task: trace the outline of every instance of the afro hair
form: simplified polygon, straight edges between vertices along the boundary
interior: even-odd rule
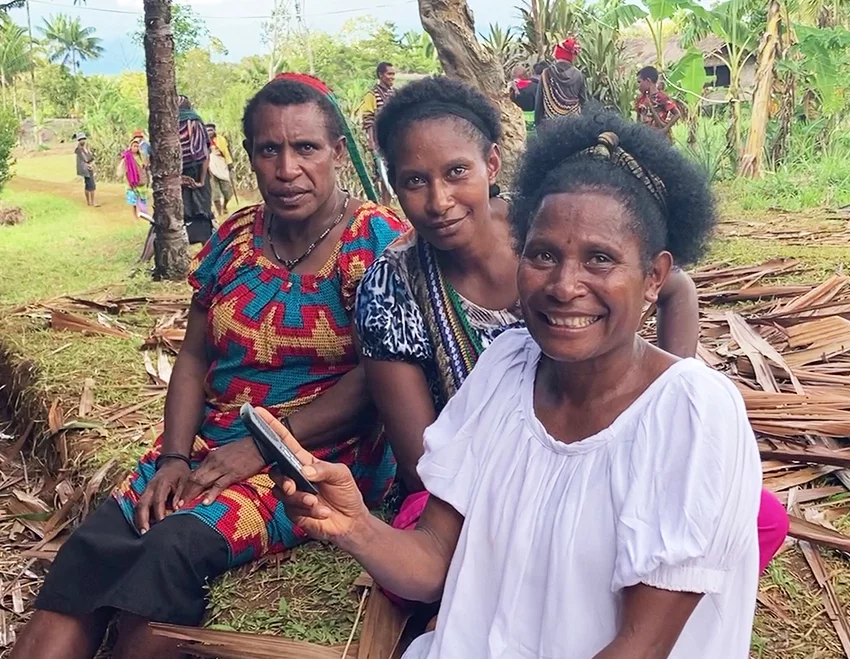
[[[376,136],[380,149],[386,160],[390,175],[394,177],[399,139],[410,126],[419,121],[449,117],[465,123],[472,136],[480,141],[483,153],[487,153],[493,143],[498,143],[503,135],[499,112],[484,95],[472,87],[459,81],[440,76],[422,79],[405,86],[381,109],[376,118]],[[458,112],[451,112],[453,107]]]
[[[714,201],[705,175],[656,131],[603,110],[587,109],[581,116],[558,119],[547,122],[530,142],[517,171],[513,188],[514,196],[511,213],[511,223],[518,250],[522,250],[530,227],[545,195],[592,189],[607,191],[616,196],[633,217],[635,230],[642,240],[647,262],[661,250],[670,251],[678,266],[693,263],[703,255],[716,221]],[[622,167],[600,158],[578,156],[582,151],[596,145],[600,133],[612,131],[619,137],[619,146],[663,182],[666,193],[666,210],[639,179]]]

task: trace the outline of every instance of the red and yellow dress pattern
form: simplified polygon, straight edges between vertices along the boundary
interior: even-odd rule
[[[237,412],[246,401],[284,417],[322,394],[358,364],[352,336],[352,313],[358,283],[369,266],[407,226],[390,210],[369,202],[362,205],[351,218],[330,260],[315,274],[293,273],[263,256],[263,205],[242,209],[228,219],[195,258],[189,281],[195,290],[193,301],[207,309],[207,342],[210,364],[205,380],[206,405],[204,419],[195,440],[191,457],[194,468],[215,448],[248,436]],[[229,487],[210,505],[204,506],[199,497],[175,514],[192,514],[220,533],[229,545],[231,568],[303,542],[305,535],[286,518],[282,505],[272,496],[272,481],[263,473]],[[323,459],[349,465],[368,503],[379,504],[394,477],[395,463],[388,444],[377,426],[315,453]],[[154,464],[159,452],[160,438],[113,494],[128,521],[133,524],[133,508],[155,472]]]

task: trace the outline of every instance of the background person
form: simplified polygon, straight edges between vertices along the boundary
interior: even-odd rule
[[[194,289],[185,341],[178,355],[166,401],[164,432],[132,473],[72,535],[58,553],[35,605],[37,610],[13,649],[13,659],[89,659],[95,655],[113,615],[120,613],[114,659],[177,659],[176,642],[151,635],[149,620],[196,625],[204,614],[208,582],[228,569],[299,544],[307,537],[291,523],[275,496],[262,459],[239,418],[238,409],[245,400],[269,408],[322,457],[349,464],[368,502],[379,503],[393,478],[395,462],[379,428],[352,337],[351,316],[357,286],[365,268],[406,227],[391,210],[355,199],[337,186],[336,171],[345,157],[344,119],[308,77],[286,73],[264,87],[246,106],[243,123],[245,143],[264,203],[241,210],[228,219],[195,258],[190,282]]]
[[[639,86],[639,95],[636,101],[635,106],[637,121],[664,134],[672,142],[672,127],[681,118],[681,113],[676,102],[658,88],[659,73],[655,67],[647,66],[640,70],[637,75]]]
[[[140,138],[134,136],[128,148],[123,152],[118,164],[117,173],[119,177],[124,178],[127,185],[126,193],[126,201],[132,207],[134,220],[138,218],[140,213],[150,216],[150,210],[148,204],[150,197],[150,167],[149,162],[142,152],[140,145]]]
[[[77,175],[83,177],[85,198],[88,206],[98,207],[100,205],[95,203],[95,196],[96,186],[95,175],[94,154],[88,146],[86,133],[80,131],[76,136],[78,144],[75,150]]]
[[[182,192],[184,221],[190,243],[205,243],[212,234],[212,224],[213,218],[211,184],[209,174],[210,143],[202,118],[193,110],[190,100],[181,94],[178,98],[179,109],[178,126],[182,165]]]
[[[583,74],[573,63],[580,52],[580,47],[574,38],[570,37],[556,45],[553,51],[554,62],[547,67],[541,74],[535,106],[535,126],[539,126],[545,121],[556,117],[573,115],[581,112],[581,108],[587,101],[586,87]]]
[[[228,212],[227,205],[234,195],[232,180],[232,167],[233,161],[228,142],[224,136],[217,134],[216,125],[212,123],[206,123],[206,130],[211,146],[209,171],[211,175],[211,190],[212,198],[217,214],[222,215]]]
[[[345,467],[317,460],[278,422],[276,428],[305,465],[305,475],[318,486],[319,496],[296,491],[292,481],[275,477],[291,519],[312,536],[333,541],[356,557],[377,582],[411,600],[441,602],[435,631],[418,638],[405,652],[405,659],[516,657],[563,657],[587,659],[747,659],[749,653],[758,582],[757,516],[761,478],[760,456],[740,393],[727,378],[694,359],[680,359],[645,342],[637,335],[645,305],[655,301],[674,262],[689,263],[701,257],[715,216],[707,179],[690,163],[646,129],[612,114],[596,114],[553,122],[526,150],[514,188],[519,196],[510,218],[520,256],[517,281],[526,329],[509,330],[496,338],[425,436],[418,473],[432,496],[415,531],[394,530],[367,511]]]
[[[381,174],[381,162],[374,130],[377,115],[384,106],[395,94],[394,86],[395,74],[394,66],[388,62],[380,62],[376,69],[378,81],[365,95],[360,107],[362,127],[367,137],[368,146],[373,159],[373,178],[376,189],[380,191],[381,200],[383,204],[388,205],[391,200],[391,193]]]

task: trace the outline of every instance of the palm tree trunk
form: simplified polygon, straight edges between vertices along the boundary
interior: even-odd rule
[[[504,133],[501,145],[504,165],[501,179],[508,181],[525,145],[525,124],[522,112],[508,97],[504,72],[498,59],[480,44],[475,33],[473,15],[465,0],[419,0],[420,19],[425,30],[431,37],[446,75],[460,80],[477,89],[490,99],[500,110]]]
[[[174,54],[174,44],[171,23],[171,0],[144,0],[146,75],[148,91],[150,141],[155,233],[154,246],[154,277],[175,280],[184,279],[189,271],[188,243],[184,224],[181,191],[181,157],[177,121],[178,114]]]
[[[753,98],[751,123],[747,143],[741,158],[739,172],[741,176],[756,178],[761,177],[763,155],[775,74],[774,70],[779,43],[781,8],[778,0],[771,0],[768,9],[766,30],[763,36],[758,58],[756,77],[756,86]]]

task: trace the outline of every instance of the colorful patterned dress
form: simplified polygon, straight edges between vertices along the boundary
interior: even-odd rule
[[[249,436],[238,415],[239,407],[246,401],[284,417],[327,391],[358,364],[350,327],[356,287],[368,267],[406,226],[391,211],[369,202],[360,207],[349,222],[331,258],[316,274],[293,273],[267,259],[262,252],[263,205],[243,209],[227,220],[196,257],[190,281],[195,290],[194,300],[208,310],[207,342],[211,365],[205,379],[206,405],[204,419],[192,450],[193,469],[215,448]],[[282,504],[272,495],[272,482],[264,473],[227,488],[211,505],[203,506],[199,497],[175,515],[192,515],[217,531],[228,543],[231,567],[292,547],[306,538],[285,516]],[[395,464],[382,433],[377,426],[315,453],[322,459],[349,465],[368,503],[379,504],[394,476]],[[160,439],[113,494],[131,525],[135,504],[155,473],[154,464],[160,449]]]

